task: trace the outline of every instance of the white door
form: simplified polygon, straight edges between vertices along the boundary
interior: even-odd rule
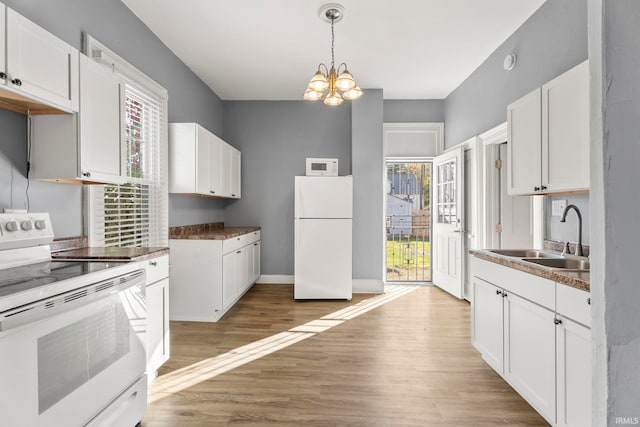
[[[507,144],[499,144],[499,151],[500,159],[504,159],[499,174],[500,178],[499,217],[499,224],[500,248],[533,248],[533,221],[532,217],[533,207],[533,203],[532,196],[510,196],[507,191],[507,170],[504,162],[508,162],[507,155]]]
[[[433,173],[433,205],[434,210],[433,221],[433,283],[458,298],[462,299],[464,278],[463,271],[463,258],[464,246],[462,241],[464,234],[463,226],[464,200],[464,162],[463,148],[458,148],[435,158]]]

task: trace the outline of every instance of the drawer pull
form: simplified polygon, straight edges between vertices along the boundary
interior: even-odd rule
[[[591,305],[591,298],[589,298],[591,297],[587,298],[587,304],[590,305]]]

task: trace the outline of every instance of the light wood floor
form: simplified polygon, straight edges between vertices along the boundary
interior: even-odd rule
[[[171,322],[171,358],[160,371],[160,377],[150,389],[151,403],[142,425],[148,427],[251,425],[262,426],[486,426],[500,425],[547,426],[546,422],[483,361],[470,342],[470,305],[459,301],[435,287],[423,287],[342,324],[247,364],[201,382],[181,383],[183,390],[175,393],[157,390],[156,384],[193,364],[292,328],[373,296],[356,294],[351,302],[329,301],[293,302],[293,287],[285,285],[255,285],[219,323]]]

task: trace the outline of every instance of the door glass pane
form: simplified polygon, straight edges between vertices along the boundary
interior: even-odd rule
[[[455,224],[457,221],[457,216],[456,193],[457,189],[456,184],[456,160],[454,159],[437,166],[438,181],[436,195],[436,207],[438,214],[436,219],[438,223],[445,224]]]
[[[385,219],[387,240],[386,247],[386,281],[414,281],[423,282],[431,280],[431,244],[430,240],[431,230],[431,178],[432,162],[417,162],[413,163],[399,162],[387,162],[386,215]],[[444,188],[440,186],[435,191],[436,199],[442,199],[444,195]],[[439,211],[438,216],[443,217],[445,211]],[[442,169],[436,173],[445,173]]]

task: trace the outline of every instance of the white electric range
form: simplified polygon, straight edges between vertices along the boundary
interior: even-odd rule
[[[145,272],[137,263],[75,262],[52,261],[49,246],[54,237],[49,215],[45,213],[4,214],[0,214],[0,379],[0,416],[2,426],[132,426],[138,424],[146,411],[147,390],[145,337],[146,327]]]

